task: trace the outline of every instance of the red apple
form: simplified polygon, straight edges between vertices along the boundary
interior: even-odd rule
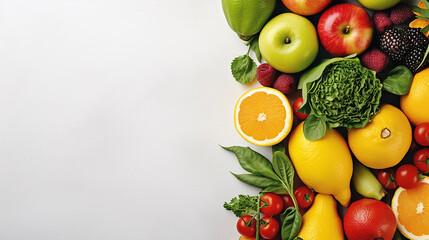
[[[332,1],[333,0],[282,0],[283,3],[288,9],[297,14],[307,16],[316,14],[320,12],[328,6]]]
[[[342,3],[334,6],[325,11],[321,16],[318,23],[318,33],[322,44],[327,51],[334,56],[346,56],[355,53],[360,54],[368,48],[371,42],[373,35],[373,24],[370,16],[363,8],[357,5],[349,3]]]

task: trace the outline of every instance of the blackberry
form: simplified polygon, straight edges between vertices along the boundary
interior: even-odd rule
[[[410,48],[410,43],[404,30],[400,29],[389,29],[391,30],[386,30],[382,36],[381,34],[380,41],[380,49],[388,55],[393,61],[397,62],[401,62],[401,61],[404,57]]]
[[[417,72],[425,67],[428,63],[429,62],[429,58],[426,58],[424,63],[418,68],[423,59],[426,49],[415,47],[417,48],[410,49],[412,50],[408,52],[404,59],[404,64],[410,69],[413,74],[417,73]]]
[[[405,28],[404,31],[412,46],[424,49],[426,49],[429,43],[429,39],[422,33],[421,34],[420,29],[412,28]]]

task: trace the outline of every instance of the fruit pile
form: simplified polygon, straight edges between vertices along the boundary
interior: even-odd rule
[[[429,111],[429,9],[429,1],[422,0],[414,7],[397,0],[358,0],[359,4],[345,3],[329,0],[282,0],[282,5],[273,0],[222,0],[222,7],[229,26],[248,47],[247,53],[233,60],[231,66],[232,75],[241,85],[257,80],[261,86],[249,90],[238,99],[234,112],[234,124],[239,134],[248,142],[260,146],[271,146],[273,155],[271,160],[248,147],[233,146],[222,148],[235,154],[239,164],[247,173],[232,173],[235,178],[261,190],[257,196],[240,195],[225,203],[223,207],[237,216],[237,229],[241,240],[275,239],[294,240],[354,239],[358,240],[389,239],[429,239]],[[250,57],[252,51],[259,65]]]

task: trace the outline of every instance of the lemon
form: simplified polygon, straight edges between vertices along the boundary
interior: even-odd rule
[[[227,21],[232,30],[236,32],[241,38],[245,38],[253,35],[261,31],[261,30],[270,17],[274,11],[276,3],[276,0],[222,0],[222,7]]]
[[[408,118],[415,126],[421,123],[425,122],[429,122],[429,68],[426,68],[414,76],[412,84],[408,94],[401,97],[400,101],[400,105],[402,110]]]
[[[331,195],[317,194],[315,198],[314,202],[310,209],[304,214],[303,219],[302,226],[297,236],[303,239],[308,240],[343,240],[344,236],[342,222],[338,214],[337,209],[336,203],[334,199]]]
[[[411,144],[412,138],[412,131],[411,126],[407,118],[401,110],[389,104],[386,104],[380,107],[380,111],[364,128],[351,129],[348,134],[348,139],[350,148],[355,156],[361,163],[370,168],[381,169],[392,167],[400,162],[407,152]]]
[[[325,194],[331,194],[344,206],[349,206],[351,196],[350,187],[350,182],[353,171],[353,164],[350,152],[346,142],[342,136],[334,129],[332,131],[328,130],[323,138],[315,141],[311,141],[306,139],[303,132],[303,121],[295,128],[290,137],[288,145],[290,157],[297,173],[300,178],[308,187],[312,188],[317,192]]]

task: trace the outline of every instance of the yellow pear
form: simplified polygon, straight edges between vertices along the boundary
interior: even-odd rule
[[[344,240],[344,234],[341,220],[339,216],[337,211],[337,207],[335,199],[330,195],[321,194],[317,194],[315,198],[314,202],[310,209],[304,214],[302,222],[302,226],[297,236],[305,240]]]
[[[291,160],[299,177],[308,187],[313,188],[316,192],[326,194],[331,194],[344,206],[349,206],[351,197],[350,184],[353,171],[353,164],[350,151],[346,142],[339,132],[334,129],[326,131],[325,136],[319,140],[311,141],[305,138],[303,131],[303,122],[295,128],[290,137],[288,147]]]

